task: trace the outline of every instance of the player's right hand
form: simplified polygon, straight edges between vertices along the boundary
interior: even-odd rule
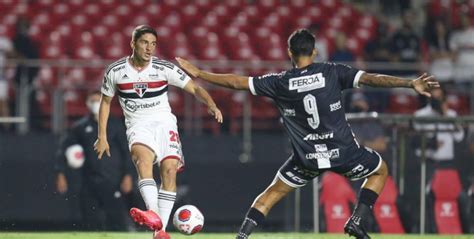
[[[192,76],[196,78],[198,78],[200,74],[201,70],[192,64],[188,61],[182,58],[178,57],[175,58],[181,67],[182,68]]]
[[[94,144],[94,149],[98,155],[98,159],[102,159],[103,154],[105,151],[108,157],[112,156],[111,155],[110,152],[110,148],[108,143],[107,140],[98,138]]]

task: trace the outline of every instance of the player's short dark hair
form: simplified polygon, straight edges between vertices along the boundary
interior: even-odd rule
[[[141,36],[147,33],[153,34],[157,39],[157,34],[156,30],[151,27],[147,25],[138,25],[133,31],[132,36],[132,40],[136,42]]]
[[[306,29],[301,29],[294,31],[290,36],[288,40],[288,46],[291,52],[295,57],[304,56],[311,56],[313,51],[315,47],[315,36],[312,34]]]

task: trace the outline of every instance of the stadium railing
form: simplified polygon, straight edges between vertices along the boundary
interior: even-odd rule
[[[390,131],[391,151],[390,159],[391,163],[390,174],[395,181],[401,195],[408,193],[408,191],[413,189],[414,184],[408,184],[410,175],[407,175],[407,157],[418,157],[420,158],[419,164],[415,164],[419,169],[420,180],[419,185],[419,211],[418,234],[425,234],[427,226],[427,207],[428,209],[426,194],[427,176],[427,155],[426,153],[428,145],[428,135],[438,132],[451,132],[454,130],[445,130],[438,128],[440,123],[456,125],[465,129],[474,124],[474,116],[444,117],[417,117],[409,115],[380,114],[376,112],[370,112],[368,113],[350,113],[346,114],[347,119],[352,123],[359,121],[368,122],[378,122],[385,126],[386,131]],[[320,181],[316,178],[313,182],[313,227],[315,232],[319,232],[319,214],[319,197]],[[430,130],[426,129],[414,129],[414,124],[436,124],[435,128]],[[295,218],[300,218],[300,209],[298,196],[295,205]],[[418,141],[421,154],[417,156],[414,153],[416,146],[413,145],[414,141]],[[455,160],[462,160],[459,152],[455,152],[456,156]],[[294,220],[296,224],[300,220]],[[296,195],[300,194],[297,189]],[[413,166],[413,160],[410,165]],[[299,225],[294,228],[300,228]]]

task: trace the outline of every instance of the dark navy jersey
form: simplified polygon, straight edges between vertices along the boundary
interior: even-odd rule
[[[357,143],[347,122],[342,104],[342,91],[349,88],[358,87],[358,81],[363,72],[346,65],[330,63],[314,63],[304,68],[296,68],[276,74],[270,74],[249,78],[249,89],[255,95],[267,96],[274,100],[283,119],[284,126],[290,138],[295,155],[303,166],[310,169],[320,169],[336,167],[344,163],[345,158],[349,158],[360,151]]]

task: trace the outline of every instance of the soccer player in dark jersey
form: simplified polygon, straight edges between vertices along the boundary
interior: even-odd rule
[[[341,98],[343,90],[366,85],[374,87],[400,87],[413,88],[417,93],[430,97],[430,89],[440,86],[432,77],[425,74],[415,79],[404,79],[392,76],[367,73],[342,64],[326,63],[312,63],[317,53],[314,47],[315,38],[306,28],[293,32],[288,41],[288,53],[295,68],[276,74],[271,74],[255,77],[247,77],[230,74],[216,74],[200,70],[184,59],[176,58],[182,68],[192,75],[217,85],[233,89],[250,90],[252,94],[266,96],[272,98],[278,107],[283,120],[284,127],[291,140],[293,153],[281,167],[272,183],[256,198],[248,212],[237,235],[238,239],[248,238],[252,231],[263,222],[266,216],[275,204],[296,188],[302,187],[325,171],[332,171],[343,175],[352,180],[366,179],[359,193],[357,206],[344,227],[345,232],[357,238],[369,238],[361,223],[370,211],[383,188],[388,174],[387,166],[378,153],[361,145],[356,141],[346,120]]]

